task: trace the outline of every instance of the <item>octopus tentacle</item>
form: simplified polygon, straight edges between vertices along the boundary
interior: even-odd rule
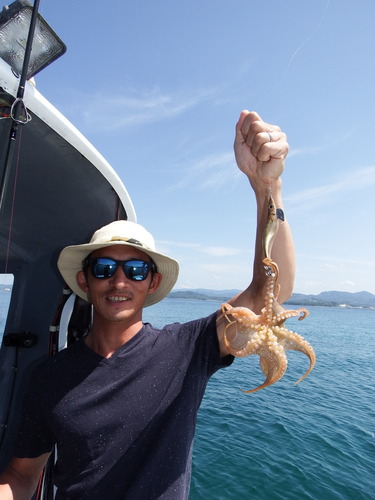
[[[222,306],[223,316],[227,319],[228,323],[224,330],[224,342],[226,347],[231,354],[235,356],[242,357],[255,353],[255,351],[262,340],[261,326],[259,323],[259,316],[246,308],[242,307],[233,307],[228,304],[223,304]],[[227,332],[232,325],[236,326],[234,330],[232,329],[231,339],[229,340]],[[230,320],[229,316],[233,316],[234,320]]]
[[[297,317],[299,316],[298,320],[301,320],[305,318],[309,315],[309,313],[305,308],[301,308],[296,310],[289,310],[282,308],[279,312],[275,312],[273,317],[270,322],[273,326],[276,326],[281,325],[289,318],[293,317]]]
[[[256,388],[249,390],[242,391],[249,394],[255,392],[273,384],[282,378],[285,373],[287,366],[287,358],[283,349],[277,348],[277,342],[273,349],[268,346],[266,346],[260,349],[258,353],[260,357],[260,366],[266,378],[264,382]]]
[[[316,357],[315,353],[312,347],[303,337],[296,333],[286,329],[285,327],[274,327],[274,331],[279,339],[279,343],[282,345],[285,350],[293,350],[301,352],[309,358],[310,364],[308,369],[302,377],[297,380],[296,385],[302,380],[307,377],[315,365]]]

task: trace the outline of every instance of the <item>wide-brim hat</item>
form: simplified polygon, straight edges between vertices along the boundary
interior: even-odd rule
[[[119,220],[111,223],[97,230],[93,235],[89,243],[65,247],[61,252],[57,264],[60,272],[66,283],[71,289],[75,293],[84,300],[89,301],[87,294],[78,286],[76,278],[78,272],[83,269],[83,261],[95,250],[111,246],[121,245],[133,247],[140,250],[151,257],[155,264],[158,272],[162,275],[161,283],[157,289],[153,294],[148,295],[144,305],[149,306],[158,302],[168,295],[177,281],[179,270],[179,265],[176,260],[160,253],[155,250],[155,244],[153,236],[142,226],[136,223],[124,220]]]

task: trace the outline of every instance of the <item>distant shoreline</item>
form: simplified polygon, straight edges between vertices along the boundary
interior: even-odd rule
[[[326,291],[317,295],[307,294],[293,293],[291,298],[283,304],[290,305],[290,304],[301,307],[311,307],[315,306],[344,308],[355,309],[371,309],[375,310],[375,295],[365,291],[355,293],[335,291]],[[213,300],[225,302],[240,292],[240,290],[233,289],[229,290],[220,290],[200,289],[180,290],[173,290],[167,297],[171,299],[194,300]],[[11,285],[0,285],[0,292],[5,292],[10,294],[12,287]]]
[[[297,306],[312,307],[312,306],[345,308],[356,309],[375,309],[375,295],[368,292],[359,292],[355,293],[334,291],[324,292],[318,295],[311,295],[294,293],[290,299],[283,304],[292,304]],[[241,291],[239,290],[221,290],[223,291],[200,289],[193,290],[180,290],[172,291],[167,297],[171,299],[196,300],[215,300],[225,302]]]

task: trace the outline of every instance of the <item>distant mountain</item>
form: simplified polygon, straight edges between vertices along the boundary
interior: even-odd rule
[[[335,291],[325,291],[317,295],[293,293],[292,297],[284,304],[290,304],[308,306],[323,306],[338,307],[361,308],[375,308],[375,295],[365,291],[355,293]],[[216,300],[225,302],[241,291],[233,289],[229,290],[190,289],[192,290],[176,290],[170,293],[168,297],[182,299],[209,300]]]
[[[303,302],[307,305],[326,305],[341,306],[345,305],[349,307],[358,307],[375,308],[375,295],[365,291],[355,293],[335,291],[326,291],[316,295],[293,294],[288,303],[292,302],[297,305]]]
[[[221,290],[199,289],[187,289],[185,290],[176,290],[172,292],[167,296],[170,298],[188,299],[205,300],[218,300],[224,302],[228,300],[232,297],[240,292],[240,290]]]
[[[360,308],[366,308],[375,309],[375,295],[365,291],[358,292],[354,293],[337,291],[324,291],[317,295],[309,294],[293,293],[292,296],[285,304],[291,304],[299,306],[318,306],[337,307]],[[242,291],[241,290],[233,289],[220,290],[200,289],[179,289],[171,292],[168,297],[174,299],[215,300],[225,302]],[[0,285],[0,291],[11,292],[12,286],[10,285]]]

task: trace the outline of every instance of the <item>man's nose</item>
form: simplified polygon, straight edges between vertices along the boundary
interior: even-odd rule
[[[117,286],[121,286],[126,284],[130,281],[129,278],[126,277],[124,270],[121,265],[119,265],[116,270],[114,274],[111,278],[112,283],[116,284]]]

